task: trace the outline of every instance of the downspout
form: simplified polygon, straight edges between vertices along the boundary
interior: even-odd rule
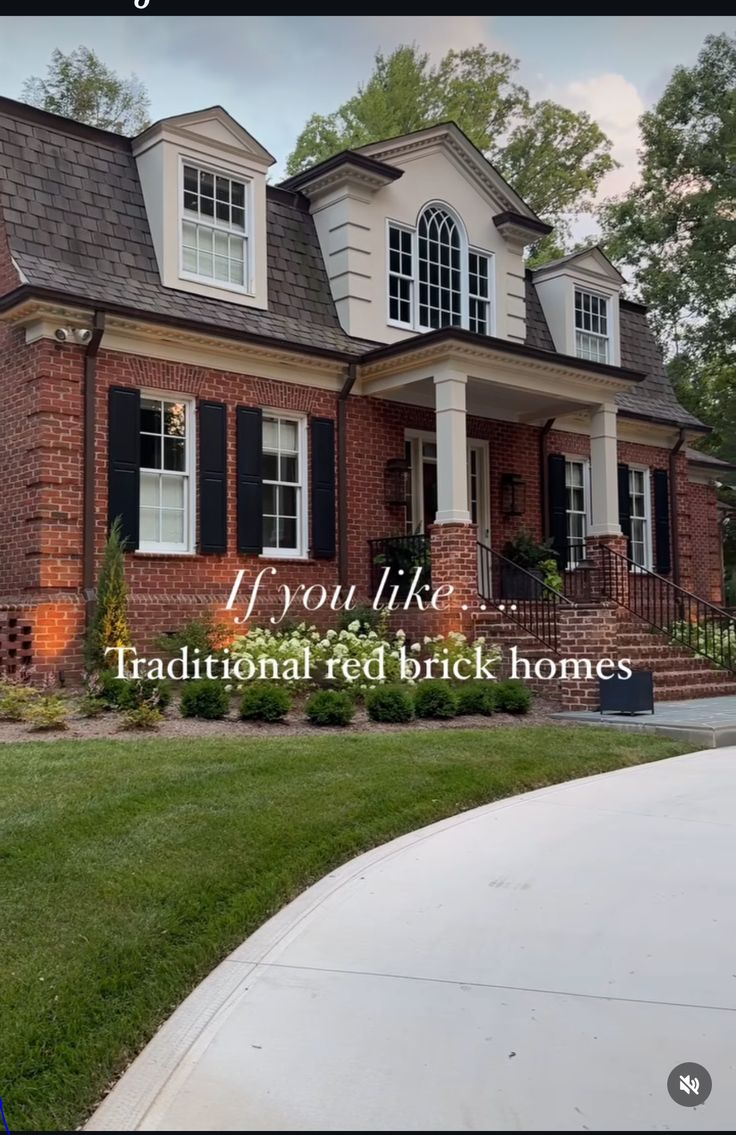
[[[541,430],[539,441],[540,483],[540,494],[542,505],[542,532],[545,539],[549,537],[549,497],[547,467],[547,440],[555,419],[550,417],[545,423]]]
[[[84,373],[84,437],[83,520],[83,591],[85,602],[85,626],[88,627],[93,616],[95,604],[95,498],[96,477],[95,472],[96,394],[97,355],[105,328],[105,313],[96,310],[94,317],[92,335],[85,352]]]
[[[338,396],[337,411],[337,441],[338,487],[337,514],[339,579],[341,587],[349,586],[347,517],[348,511],[347,474],[347,400],[357,379],[358,369],[356,362],[348,364],[346,377]]]
[[[679,519],[677,505],[676,478],[676,459],[686,440],[686,429],[682,426],[679,431],[678,440],[670,452],[669,457],[670,528],[671,532],[673,580],[676,585],[680,586],[680,558],[679,535]]]

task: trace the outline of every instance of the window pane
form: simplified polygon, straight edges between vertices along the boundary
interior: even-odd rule
[[[161,517],[161,539],[163,543],[171,543],[182,544],[184,541],[184,513],[180,510],[162,510]]]
[[[278,480],[278,459],[277,454],[263,453],[263,477],[267,480],[273,481]]]
[[[157,469],[161,467],[161,438],[150,435],[144,434],[141,437],[141,466],[145,468]]]
[[[166,434],[178,437],[184,437],[186,432],[186,407],[184,403],[166,402],[164,405],[164,431]]]
[[[280,474],[280,479],[289,482],[296,482],[298,479],[298,459],[294,456],[282,456],[280,462],[281,471]]]
[[[275,517],[264,515],[263,524],[263,543],[264,547],[277,547],[277,522]]]
[[[297,513],[297,489],[294,487],[282,487],[278,489],[279,495],[279,513],[283,516],[292,517],[296,517]]]
[[[159,510],[145,507],[140,509],[140,540],[146,542],[160,542],[159,515]]]
[[[141,414],[140,418],[142,431],[150,433],[160,433],[161,429],[161,405],[160,401],[147,398],[141,398]]]
[[[296,452],[297,448],[297,427],[296,423],[285,420],[281,420],[280,427],[280,447],[283,451]]]
[[[231,198],[233,206],[244,207],[245,189],[244,183],[233,181],[231,184]]]
[[[281,518],[278,523],[278,546],[281,548],[291,548],[296,549],[297,542],[296,537],[297,526],[295,519]]]
[[[264,514],[274,515],[276,511],[276,496],[277,490],[274,485],[263,485],[263,508]]]
[[[278,449],[278,424],[274,419],[268,418],[263,418],[263,445],[264,449]]]
[[[157,507],[159,503],[159,475],[142,472],[140,479],[140,502],[142,506],[148,506]]]
[[[184,505],[184,493],[185,479],[181,477],[170,477],[166,476],[161,478],[161,502],[164,507],[183,509]]]
[[[185,467],[185,441],[182,439],[167,438],[164,439],[164,468],[173,471],[184,471]]]

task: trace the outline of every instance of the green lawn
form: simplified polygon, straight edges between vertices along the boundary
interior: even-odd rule
[[[425,824],[494,799],[564,780],[674,755],[685,750],[675,742],[616,731],[533,727],[391,733],[266,740],[50,742],[0,745],[0,1091],[11,1130],[73,1128],[86,1118],[105,1088],[193,986],[252,930],[310,883],[355,854]]]

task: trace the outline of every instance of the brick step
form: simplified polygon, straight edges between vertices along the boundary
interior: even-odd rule
[[[732,695],[736,696],[736,692],[732,685],[699,686],[695,691],[691,686],[674,686],[657,689],[655,681],[655,701],[671,701],[688,700],[695,697],[700,698],[719,697]]]
[[[717,684],[732,689],[736,692],[736,686],[733,678],[730,678],[721,671],[698,671],[694,672],[678,669],[664,670],[654,670],[654,679],[655,685],[668,686],[672,685],[697,687]]]
[[[651,649],[639,652],[619,648],[616,653],[620,657],[627,657],[640,668],[654,668],[664,666],[671,662],[692,666],[695,670],[706,669],[719,669],[715,664],[700,656],[677,652],[665,649],[655,651]]]

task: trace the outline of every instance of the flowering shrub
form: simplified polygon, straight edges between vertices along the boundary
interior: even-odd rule
[[[733,623],[713,619],[698,623],[694,622],[678,621],[671,624],[669,630],[672,641],[677,644],[683,644],[705,657],[726,668],[732,668],[736,663],[736,628]]]
[[[369,629],[365,622],[356,618],[342,629],[323,632],[304,623],[289,629],[253,628],[235,639],[230,650],[231,673],[236,683],[259,679],[278,682],[286,681],[292,689],[311,689],[325,685],[349,689],[361,695],[378,685],[404,680],[410,683],[423,678],[474,678],[478,652],[483,663],[492,671],[500,661],[500,651],[488,646],[482,637],[470,642],[460,633],[452,632],[446,636],[425,637],[423,641],[410,644],[403,629],[388,636],[383,619],[375,629]],[[401,666],[402,654],[405,660],[404,674]]]

